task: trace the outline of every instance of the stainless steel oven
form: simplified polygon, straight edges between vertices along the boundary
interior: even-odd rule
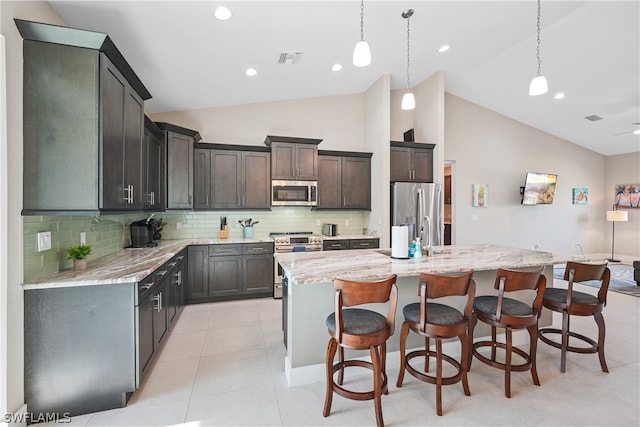
[[[317,206],[317,181],[299,181],[277,180],[272,180],[272,206]]]
[[[296,252],[315,251],[321,251],[323,246],[322,241],[322,236],[313,234],[312,232],[279,232],[275,233],[269,233],[274,242],[274,248],[276,253]],[[283,298],[283,270],[274,257],[274,298]]]

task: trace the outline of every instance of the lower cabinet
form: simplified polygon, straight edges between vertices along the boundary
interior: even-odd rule
[[[274,265],[273,258],[273,243],[261,243],[230,244],[208,245],[197,245],[189,247],[189,257],[188,282],[186,294],[186,303],[193,303],[257,297],[258,296],[271,296],[273,292]]]
[[[323,240],[323,251],[332,250],[362,249],[370,249],[379,248],[379,238],[371,238],[367,239],[339,239]]]

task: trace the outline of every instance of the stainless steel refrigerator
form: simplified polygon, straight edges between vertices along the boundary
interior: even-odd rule
[[[409,244],[417,235],[421,238],[423,247],[439,246],[443,245],[443,229],[442,206],[443,201],[442,184],[398,182],[391,184],[391,226],[409,225]]]

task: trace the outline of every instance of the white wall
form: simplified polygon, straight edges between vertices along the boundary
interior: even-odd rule
[[[605,210],[611,209],[614,201],[614,186],[617,184],[640,184],[640,152],[632,153],[606,157],[606,181],[604,189],[605,193]],[[615,250],[616,258],[620,255],[626,255],[636,260],[640,260],[640,209],[624,209],[628,211],[628,222],[619,222],[615,224]],[[607,222],[606,231],[606,251],[610,254],[611,248],[611,240],[612,224]],[[606,213],[602,211],[602,219]]]
[[[446,134],[445,158],[456,162],[456,209],[454,220],[457,244],[494,243],[526,248],[539,245],[542,250],[560,253],[575,254],[575,243],[580,243],[586,253],[602,252],[606,246],[604,213],[609,205],[610,191],[605,185],[605,157],[447,93],[445,102]],[[528,171],[559,174],[554,203],[550,205],[522,206],[519,192]],[[484,208],[471,207],[471,187],[473,183],[489,184],[489,206]],[[573,187],[585,187],[589,189],[589,205],[573,205],[571,199]]]
[[[12,19],[17,18],[45,22],[60,25],[66,25],[59,15],[46,2],[34,1],[9,1],[1,0],[0,5],[0,31],[6,40],[6,70],[7,74],[6,89],[7,121],[7,167],[6,171],[8,184],[7,195],[7,234],[3,236],[2,244],[11,243],[7,255],[7,288],[6,293],[7,315],[7,325],[6,346],[0,350],[6,352],[6,366],[0,366],[6,373],[7,393],[0,406],[1,413],[17,411],[24,403],[24,374],[23,323],[24,319],[23,306],[23,295],[21,287],[23,268],[23,237],[21,212],[22,204],[22,84],[23,80],[22,39]],[[6,295],[0,295],[4,299]]]
[[[385,74],[379,79],[366,91],[363,104],[365,115],[364,127],[365,131],[365,144],[368,151],[373,152],[371,167],[371,197],[372,209],[369,216],[368,229],[379,231],[381,239],[380,243],[381,247],[390,247],[390,229],[388,225],[390,221],[389,201],[390,197],[390,165],[388,160],[390,151],[390,74]]]
[[[263,146],[266,135],[290,136],[323,139],[319,146],[321,150],[367,151],[364,136],[364,121],[363,94],[356,94],[267,103],[149,114],[154,121],[163,121],[199,131],[204,142]]]

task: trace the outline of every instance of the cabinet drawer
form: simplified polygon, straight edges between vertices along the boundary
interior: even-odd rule
[[[242,244],[223,244],[219,245],[209,245],[209,257],[215,256],[219,256],[242,255]]]
[[[326,240],[328,241],[323,241],[323,250],[340,250],[349,249],[349,240]]]
[[[254,243],[250,244],[242,244],[242,254],[272,254],[274,251],[272,243]]]
[[[378,248],[379,246],[379,239],[354,239],[349,241],[349,248],[352,249],[361,249]]]

